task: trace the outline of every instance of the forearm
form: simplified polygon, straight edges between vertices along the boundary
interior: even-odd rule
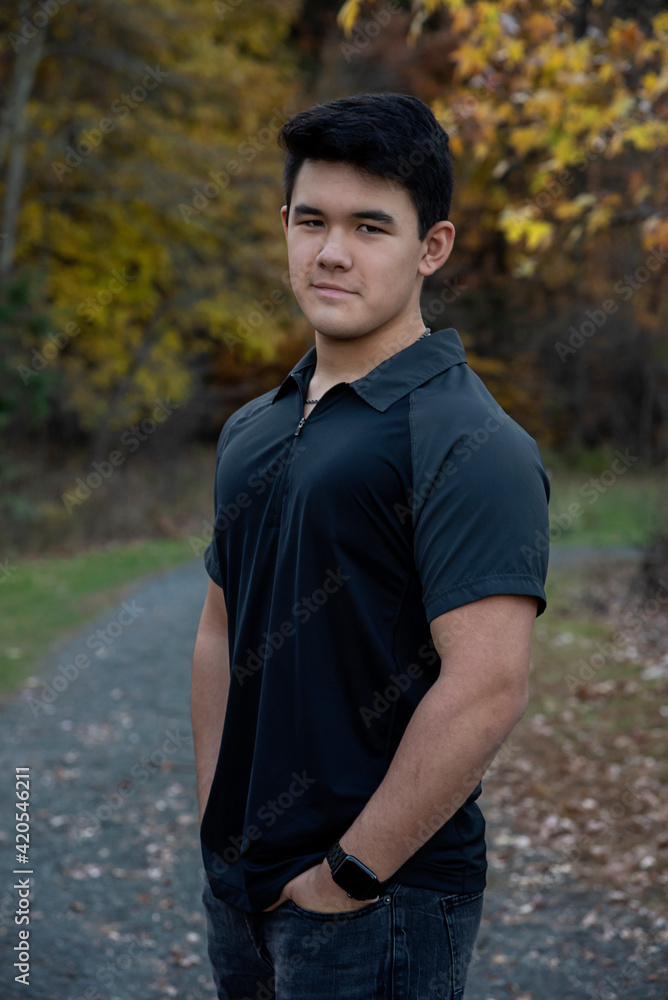
[[[523,713],[527,695],[522,688],[476,696],[461,690],[445,676],[437,680],[415,709],[384,779],[355,821],[340,839],[341,846],[375,871],[381,881],[387,879],[453,815],[474,789],[506,738]]]
[[[201,823],[215,773],[227,703],[230,671],[227,632],[199,628],[194,649],[191,690],[191,714],[196,766],[200,824]]]

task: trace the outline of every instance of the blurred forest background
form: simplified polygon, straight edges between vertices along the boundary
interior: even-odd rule
[[[631,502],[627,481],[617,492],[632,509],[629,543],[660,533],[668,446],[668,200],[668,14],[659,0],[375,0],[226,0],[7,0],[0,13],[2,105],[0,123],[0,434],[0,553],[10,559],[26,553],[66,552],[117,539],[187,537],[210,516],[214,445],[223,420],[243,402],[277,384],[313,341],[291,295],[279,217],[282,163],[275,138],[288,115],[312,103],[360,91],[404,91],[428,101],[449,133],[457,167],[452,219],[457,231],[456,252],[424,290],[424,319],[431,327],[455,326],[464,338],[470,362],[502,404],[539,441],[550,469],[597,472],[601,495],[616,481],[615,452],[626,456],[627,480],[640,486]],[[584,481],[578,471],[563,500],[581,499]]]
[[[471,365],[510,414],[537,439],[552,483],[548,612],[537,621],[531,705],[487,794],[497,823],[497,863],[503,866],[516,848],[524,872],[527,842],[553,853],[533,866],[538,888],[553,871],[608,887],[610,906],[659,908],[663,916],[657,950],[668,942],[668,731],[668,13],[662,0],[144,0],[3,0],[0,20],[0,696],[19,685],[45,703],[64,687],[50,644],[104,612],[139,577],[201,556],[212,532],[215,443],[224,420],[245,401],[277,385],[314,340],[291,295],[280,219],[282,159],[275,140],[287,116],[316,102],[362,91],[406,91],[428,102],[451,136],[456,172],[452,217],[457,233],[454,253],[423,290],[425,323],[460,330]],[[30,675],[41,662],[48,679]],[[588,925],[605,918],[592,908]]]

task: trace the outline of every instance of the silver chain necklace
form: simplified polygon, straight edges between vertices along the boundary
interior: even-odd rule
[[[424,332],[417,340],[425,338],[431,334],[431,328],[425,328]],[[310,399],[307,398],[305,401],[306,404],[319,402],[319,398],[317,399],[314,398]]]

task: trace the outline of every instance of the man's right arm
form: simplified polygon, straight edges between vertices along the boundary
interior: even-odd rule
[[[200,825],[204,814],[216,768],[228,697],[230,670],[229,659],[227,614],[223,589],[210,579],[194,648],[191,690],[191,713],[197,776]]]

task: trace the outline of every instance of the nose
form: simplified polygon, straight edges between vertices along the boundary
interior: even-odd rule
[[[334,269],[339,268],[345,270],[349,269],[351,265],[350,253],[347,246],[343,233],[335,229],[325,230],[322,246],[316,257],[316,262],[318,266],[324,269]]]

